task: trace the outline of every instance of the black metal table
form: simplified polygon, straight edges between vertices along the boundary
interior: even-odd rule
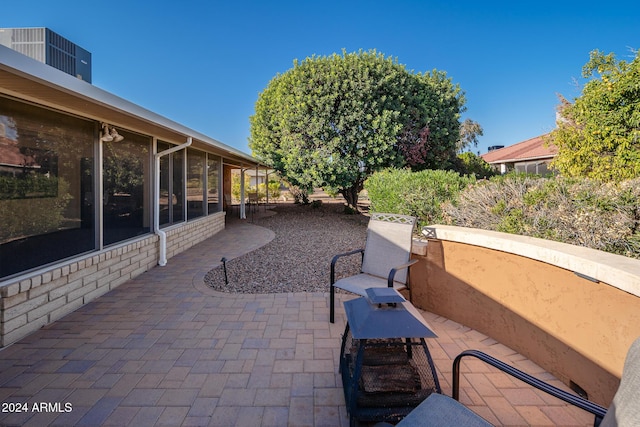
[[[415,307],[392,288],[373,288],[367,290],[367,297],[358,298],[344,303],[347,317],[347,322],[342,340],[340,359],[340,367],[346,404],[351,426],[355,426],[356,420],[366,422],[398,422],[432,393],[440,393],[441,391],[434,364],[424,338],[437,337]]]

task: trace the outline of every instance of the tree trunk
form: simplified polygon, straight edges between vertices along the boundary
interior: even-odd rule
[[[359,212],[358,205],[358,201],[359,193],[363,187],[363,182],[357,182],[351,187],[339,190],[340,194],[342,194],[346,201],[348,207],[356,212]]]

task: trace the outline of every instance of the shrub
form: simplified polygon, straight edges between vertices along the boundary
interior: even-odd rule
[[[371,210],[375,212],[382,212],[395,213],[416,216],[420,227],[439,222],[442,220],[441,204],[456,197],[460,190],[475,182],[475,178],[460,175],[454,171],[432,170],[425,170],[417,172],[412,172],[407,169],[388,169],[374,174],[366,181],[365,185],[371,204]]]
[[[307,205],[310,203],[308,190],[296,186],[290,185],[289,188],[290,193],[294,196],[294,203],[297,204]]]
[[[462,174],[469,175],[473,175],[479,179],[493,177],[496,173],[491,166],[485,160],[471,152],[465,152],[457,155],[456,166],[455,170]]]
[[[270,180],[268,184],[268,190],[270,199],[277,199],[279,198],[281,194],[280,189],[282,184],[278,181],[272,180]]]
[[[543,178],[519,175],[511,175],[481,182],[461,192],[456,204],[447,203],[442,206],[445,223],[455,225],[492,230],[543,238],[615,253],[640,259],[640,178],[618,184],[565,178]]]
[[[234,200],[241,200],[241,175],[233,173],[231,175],[231,193]],[[247,175],[245,175],[244,180],[245,196],[250,190],[250,177]]]

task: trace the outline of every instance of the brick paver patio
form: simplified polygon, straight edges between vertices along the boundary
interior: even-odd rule
[[[274,236],[270,230],[234,220],[222,233],[169,260],[166,267],[157,267],[0,352],[0,425],[59,426],[347,426],[348,422],[338,365],[340,341],[344,326],[344,312],[339,308],[335,325],[328,324],[328,293],[308,293],[252,295],[217,293],[203,283],[204,274],[224,256],[230,259],[266,243]],[[464,361],[461,400],[496,425],[593,425],[592,417],[515,381],[475,360]],[[470,347],[487,352],[557,385],[561,383],[527,359],[482,334],[444,318],[425,312],[425,317],[439,337],[428,341],[445,395],[451,395],[451,362],[459,352]],[[337,295],[341,301],[352,297]]]

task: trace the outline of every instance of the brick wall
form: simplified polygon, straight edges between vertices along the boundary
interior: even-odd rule
[[[167,259],[191,247],[209,237],[217,233],[225,228],[224,211],[196,221],[190,222],[178,228],[174,228],[166,230],[167,238]]]
[[[56,320],[157,265],[158,259],[158,236],[149,234],[143,238],[104,250],[99,253],[90,254],[5,282],[0,285],[0,348],[10,344],[37,330],[43,326]],[[225,224],[224,211],[167,230],[167,255],[168,259],[224,229]]]

